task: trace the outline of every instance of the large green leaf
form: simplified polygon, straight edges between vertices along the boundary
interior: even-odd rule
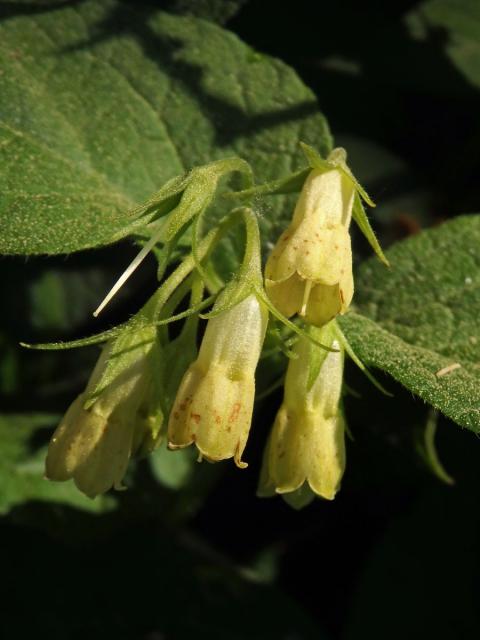
[[[409,389],[459,424],[480,433],[480,340],[478,320],[480,311],[480,215],[463,216],[397,244],[386,253],[392,267],[390,271],[373,258],[361,266],[357,275],[355,303],[359,313],[351,313],[341,319],[341,325],[355,350],[365,363],[384,370]],[[462,365],[449,370],[451,364]]]
[[[193,166],[236,153],[251,162],[259,181],[272,179],[304,164],[297,143],[301,138],[327,153],[331,144],[328,128],[312,94],[286,64],[256,53],[230,33],[210,23],[191,17],[181,17],[110,0],[92,1],[32,15],[8,16],[0,26],[0,251],[6,253],[64,253],[105,244],[121,238],[132,219],[131,209],[158,189],[168,179]],[[290,205],[284,196],[270,203],[263,225],[276,236]]]
[[[47,481],[44,477],[45,448],[36,446],[35,439],[39,429],[50,427],[58,422],[58,416],[51,416],[44,414],[26,414],[22,415],[0,415],[0,514],[6,513],[14,507],[30,500],[54,502],[72,506],[93,512],[99,512],[112,509],[116,503],[113,497],[104,496],[94,501],[87,498],[78,491],[72,482],[64,483],[54,483]]]

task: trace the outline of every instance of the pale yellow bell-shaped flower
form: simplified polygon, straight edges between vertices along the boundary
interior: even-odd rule
[[[315,494],[329,500],[333,499],[339,488],[345,465],[344,420],[339,405],[343,373],[343,353],[337,340],[328,340],[328,336],[317,334],[316,338],[340,351],[327,353],[311,388],[309,388],[309,361],[312,349],[318,349],[307,338],[301,338],[294,349],[297,357],[290,360],[286,376],[284,401],[277,415],[265,450],[258,494],[264,496],[294,492],[306,482]]]
[[[338,165],[327,170],[313,169],[306,180],[296,206],[291,224],[281,236],[267,261],[265,272],[265,282],[267,293],[274,304],[287,318],[297,313],[305,317],[306,321],[320,327],[348,309],[353,295],[352,254],[349,230],[355,193],[354,181]],[[342,150],[337,149],[331,153],[336,159]]]
[[[189,367],[180,385],[169,420],[168,431],[169,448],[173,449],[185,447],[194,443],[203,457],[210,461],[217,461],[233,457],[238,467],[247,466],[241,459],[247,440],[252,417],[255,389],[254,375],[264,340],[268,317],[267,311],[255,295],[251,294],[241,302],[218,316],[211,318],[208,322],[197,360]]]
[[[111,352],[110,342],[103,350],[90,379],[85,392],[79,395],[69,408],[55,432],[49,444],[46,462],[46,477],[51,480],[62,481],[73,479],[79,490],[92,498],[107,491],[111,488],[120,489],[134,445],[134,434],[138,418],[138,412],[145,398],[149,383],[146,367],[147,348],[140,357],[127,367],[103,390],[90,408],[86,409],[84,405],[91,392],[95,389],[104,371]]]

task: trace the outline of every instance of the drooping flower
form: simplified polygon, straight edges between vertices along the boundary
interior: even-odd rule
[[[296,357],[291,359],[287,370],[284,399],[276,418],[265,451],[258,493],[261,497],[298,491],[306,483],[316,495],[332,500],[339,488],[345,465],[344,420],[339,404],[343,377],[343,350],[334,338],[328,324],[315,335],[320,341],[340,351],[326,353],[314,380],[311,380],[312,350],[318,348],[305,338],[300,339],[295,348]]]
[[[291,224],[280,237],[267,262],[265,272],[265,282],[268,295],[277,308],[288,317],[298,313],[309,323],[320,327],[348,309],[353,295],[352,255],[349,228],[356,189],[355,183],[345,169],[345,151],[336,148],[327,160],[327,169],[313,169],[307,177],[295,209]]]
[[[247,466],[241,459],[248,437],[252,416],[255,388],[254,376],[265,336],[268,314],[262,303],[252,293],[236,305],[208,321],[197,359],[186,372],[180,385],[169,420],[168,431],[169,448],[173,449],[185,447],[194,443],[203,457],[210,461],[217,461],[233,457],[238,467]]]
[[[127,338],[121,348],[131,348],[128,353],[129,363],[98,394],[94,401],[86,408],[87,402],[103,378],[110,358],[119,356],[119,343],[110,342],[104,347],[85,391],[77,397],[67,411],[50,442],[46,462],[46,477],[51,480],[64,481],[72,478],[79,489],[88,496],[92,498],[107,491],[111,488],[121,489],[128,462],[135,449],[143,445],[148,440],[147,448],[153,448],[154,442],[158,437],[162,420],[161,413],[153,414],[149,407],[148,397],[152,389],[148,359],[152,345],[152,329],[146,329]],[[132,346],[135,340],[137,347]]]

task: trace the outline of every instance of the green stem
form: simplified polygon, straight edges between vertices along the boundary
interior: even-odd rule
[[[115,337],[123,331],[136,331],[155,323],[155,319],[159,316],[165,304],[186,278],[195,269],[195,261],[190,253],[166,280],[163,284],[132,319],[114,328],[90,337],[68,342],[33,344],[19,343],[24,347],[33,349],[52,350],[57,350],[81,347],[100,343]],[[202,260],[208,257],[215,246],[231,227],[237,223],[238,217],[232,212],[220,221],[219,225],[208,233],[198,245],[198,254]]]

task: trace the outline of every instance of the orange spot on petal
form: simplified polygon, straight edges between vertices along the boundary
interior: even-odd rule
[[[239,411],[240,413],[241,404],[237,402],[233,405],[231,413],[229,417],[229,422],[234,422],[238,419]]]

